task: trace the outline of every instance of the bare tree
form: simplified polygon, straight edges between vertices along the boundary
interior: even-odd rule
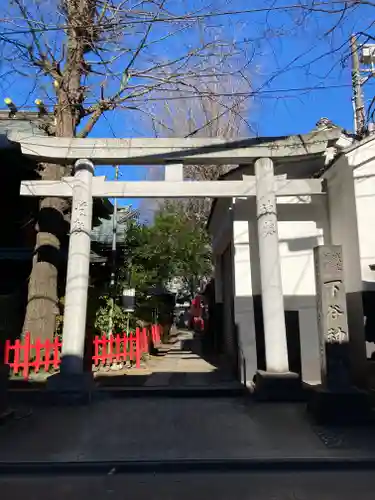
[[[202,80],[198,78],[188,78],[187,83],[194,91],[189,94],[178,92],[169,92],[164,101],[154,103],[149,106],[152,113],[158,119],[153,121],[153,130],[156,137],[202,137],[232,139],[251,135],[252,129],[249,117],[252,101],[247,97],[251,95],[252,85],[252,72],[248,61],[236,60],[237,67],[231,59],[225,68],[225,77],[216,75],[216,69],[209,80]],[[234,166],[228,165],[185,165],[184,170],[184,178],[195,180],[215,180],[229,171]],[[178,205],[183,205],[184,212],[197,222],[204,223],[209,215],[212,199],[192,199],[178,200]],[[148,210],[154,211],[164,201],[160,200],[145,200],[142,207],[143,211]],[[148,178],[164,178],[164,168],[150,168]],[[211,64],[215,67],[220,67],[222,72],[223,66],[216,64]]]
[[[167,97],[173,92],[201,92],[195,83],[225,78],[229,60],[238,56],[238,50],[222,38],[219,27],[205,26],[202,39],[202,14],[213,11],[201,6],[195,10],[183,9],[182,3],[170,0],[79,0],[12,0],[0,21],[0,31],[2,70],[2,85],[12,85],[21,78],[25,86],[28,82],[29,97],[42,97],[46,104],[54,107],[55,126],[48,129],[48,133],[60,137],[86,137],[105,113],[118,109],[134,112],[149,116],[152,111],[145,103],[154,95]],[[32,336],[51,337],[55,329],[55,318],[58,313],[57,285],[59,264],[62,260],[61,249],[66,231],[66,222],[69,206],[64,199],[46,197],[41,200],[39,216],[36,226],[37,234],[24,329],[30,331]],[[39,173],[43,179],[59,179],[71,171],[71,165],[41,164]],[[213,106],[215,101],[213,96],[202,101]]]
[[[281,75],[292,72],[296,82],[303,80],[303,85],[296,84],[292,88],[279,91],[272,96],[275,100],[294,99],[301,100],[313,91],[328,88],[351,86],[348,78],[352,47],[351,38],[353,34],[359,47],[370,40],[374,40],[374,2],[370,0],[300,0],[291,3],[280,0],[272,0],[262,13],[260,21],[263,27],[261,34],[265,59],[268,60],[272,69],[260,84],[254,89],[258,96],[268,87],[276,82]],[[280,16],[280,11],[284,6],[284,13]],[[291,41],[294,46],[291,50]],[[284,56],[291,54],[290,58]]]
[[[307,71],[313,73],[322,62],[330,58],[331,64],[321,77],[322,81],[328,78],[339,68],[347,70],[347,66],[351,66],[352,74],[353,98],[356,93],[355,87],[359,80],[364,90],[364,84],[374,76],[373,68],[363,65],[355,70],[353,68],[353,52],[360,56],[362,46],[368,43],[374,43],[375,39],[374,27],[375,23],[375,2],[368,0],[340,0],[321,2],[316,2],[312,0],[298,4],[299,9],[298,24],[301,26],[314,24],[318,40],[326,42],[326,49],[303,65]],[[358,137],[362,137],[368,133],[369,124],[374,120],[375,112],[375,97],[368,101],[367,113],[365,113],[366,104],[363,108],[362,126],[358,127],[357,133]],[[359,111],[357,107],[355,114]]]

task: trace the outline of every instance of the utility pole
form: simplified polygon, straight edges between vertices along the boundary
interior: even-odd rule
[[[117,242],[117,198],[115,198],[114,201],[113,217],[112,232],[112,239],[111,262],[111,267],[110,290],[110,300],[109,323],[109,328],[108,335],[110,336],[113,332],[113,321],[115,301],[116,266]],[[115,179],[117,182],[119,175],[119,166],[115,166]]]
[[[356,135],[360,136],[364,134],[366,121],[365,118],[365,109],[362,91],[362,84],[360,66],[360,61],[356,35],[351,35],[351,48],[352,70],[353,103],[354,113],[354,127]]]

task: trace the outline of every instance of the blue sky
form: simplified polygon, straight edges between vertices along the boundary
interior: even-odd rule
[[[226,28],[228,33],[241,31],[239,38],[255,38],[263,36],[266,23],[271,34],[263,39],[256,49],[252,64],[253,75],[253,91],[259,89],[259,96],[250,100],[249,119],[257,135],[275,136],[307,132],[314,127],[319,118],[328,117],[335,123],[349,130],[353,130],[353,114],[351,96],[351,74],[348,39],[351,33],[364,30],[367,34],[375,35],[375,31],[372,26],[375,12],[375,7],[361,7],[352,13],[331,35],[323,35],[337,22],[337,17],[324,13],[315,13],[298,29],[294,29],[295,16],[292,20],[290,14],[278,11],[268,14],[246,14],[232,17]],[[108,115],[107,124],[104,120],[96,131],[98,135],[109,134],[108,126],[109,122],[120,137],[123,132],[123,120],[117,115]],[[232,2],[226,5],[225,10],[236,10],[266,6],[272,3],[261,0],[253,2]],[[124,176],[129,179],[142,178],[145,170],[141,167],[123,170]],[[366,102],[370,101],[374,94],[374,86],[369,82],[365,88]],[[283,36],[277,34],[282,30],[293,30],[291,34]],[[287,4],[273,1],[272,5]]]
[[[329,14],[322,12],[309,13],[305,10],[278,10],[280,6],[293,5],[291,1],[267,0],[254,0],[250,2],[243,0],[217,0],[204,12],[229,11],[270,8],[269,12],[250,13],[206,19],[206,29],[213,33],[217,30],[246,49],[255,97],[250,99],[248,117],[255,134],[273,136],[309,132],[320,117],[328,117],[334,122],[350,130],[353,126],[353,114],[351,100],[351,77],[348,40],[351,33],[362,31],[374,36],[375,6],[358,6],[336,26],[340,14]],[[152,136],[152,131],[136,112],[121,110],[105,114],[91,134],[96,137],[121,137]],[[0,95],[2,99],[10,95],[17,104],[32,105],[35,98],[40,96],[40,89],[32,87],[32,78],[22,78],[13,76],[0,79]],[[155,49],[157,57],[173,57],[192,43],[193,29],[183,33],[181,37]],[[208,3],[203,0],[186,0],[173,3],[173,12],[177,14],[188,9],[197,9]],[[146,171],[145,167],[121,167],[122,180],[144,179]],[[374,93],[374,86],[369,82],[365,88],[366,103],[370,101]],[[96,173],[113,178],[113,168],[99,168]],[[161,25],[156,28],[155,39],[167,28]],[[3,63],[1,69],[3,73],[7,70]],[[333,2],[333,8],[338,6]],[[0,22],[0,31],[3,26]]]

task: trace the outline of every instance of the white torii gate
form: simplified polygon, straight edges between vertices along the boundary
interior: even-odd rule
[[[92,225],[92,197],[109,198],[187,198],[194,197],[231,198],[256,196],[263,312],[267,370],[276,373],[285,373],[289,372],[277,225],[276,196],[324,195],[321,179],[290,180],[283,176],[275,176],[272,157],[291,156],[321,154],[327,145],[327,136],[317,132],[321,143],[318,148],[316,136],[310,143],[304,136],[297,136],[299,146],[293,148],[283,140],[280,150],[274,147],[239,147],[225,141],[204,139],[192,141],[178,139],[178,148],[173,149],[164,139],[149,139],[151,153],[147,154],[145,140],[69,139],[39,137],[29,138],[10,137],[21,145],[22,152],[35,159],[60,163],[75,161],[75,174],[60,181],[23,181],[21,185],[21,196],[41,196],[72,197],[72,210],[65,301],[61,372],[70,375],[82,374],[85,333],[90,254],[90,236]],[[239,181],[183,181],[183,163],[248,163],[255,160],[255,176],[245,176]],[[165,164],[165,181],[105,181],[105,177],[93,177],[95,168],[92,159],[98,164]],[[219,145],[221,151],[212,153],[212,147]],[[84,151],[91,159],[79,157]],[[142,148],[136,145],[137,141],[142,142]],[[172,155],[174,163],[167,162]]]

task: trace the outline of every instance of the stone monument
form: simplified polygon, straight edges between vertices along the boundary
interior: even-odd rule
[[[358,389],[353,385],[352,380],[350,361],[350,339],[349,335],[344,277],[344,267],[341,245],[322,245],[314,248],[314,253],[316,284],[316,292],[321,369],[322,386],[314,391],[308,404],[308,409],[319,422],[344,423],[351,423],[368,419],[370,415],[370,403],[367,393]]]

